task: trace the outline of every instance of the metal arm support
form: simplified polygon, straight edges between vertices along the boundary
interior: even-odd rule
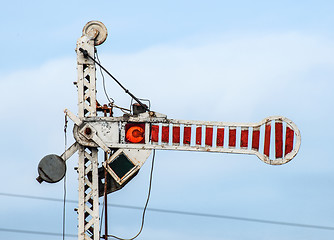
[[[76,142],[70,146],[60,157],[65,161],[67,161],[77,150],[78,152],[79,147],[79,143],[77,142]]]
[[[105,142],[98,136],[97,132],[92,125],[88,123],[84,123],[74,114],[70,111],[70,110],[66,109],[64,111],[67,116],[80,128],[79,133],[80,133],[82,137],[86,138],[87,140],[91,140],[93,141],[107,153],[111,153],[111,151]]]

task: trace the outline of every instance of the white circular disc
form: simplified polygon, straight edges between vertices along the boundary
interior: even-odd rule
[[[98,34],[96,38],[95,39],[95,45],[99,45],[103,43],[106,40],[108,33],[107,34],[107,29],[103,23],[99,21],[90,21],[85,25],[83,29],[82,34],[86,36],[89,36],[89,34],[92,30],[96,30]]]

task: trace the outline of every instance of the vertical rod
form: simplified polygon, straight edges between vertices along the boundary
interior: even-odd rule
[[[108,223],[107,204],[107,197],[108,181],[107,182],[108,177],[108,173],[105,167],[104,170],[104,175],[105,179],[104,184],[104,200],[105,220],[105,234],[104,239],[107,240],[108,240]],[[108,159],[108,155],[105,151],[104,156],[104,161],[106,162]],[[107,114],[105,111],[104,114],[105,118],[107,115]]]
[[[104,170],[105,177],[104,186],[104,205],[105,203],[104,207],[105,213],[104,212],[105,216],[105,234],[104,239],[107,240],[108,240],[108,222],[107,205],[108,207],[107,202],[107,186],[108,188],[107,184],[108,180],[107,182],[108,173],[105,167]],[[106,153],[104,153],[105,162],[106,162],[108,158],[108,154]]]

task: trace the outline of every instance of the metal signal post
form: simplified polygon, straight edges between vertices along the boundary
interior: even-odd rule
[[[78,178],[79,193],[78,208],[78,239],[81,240],[87,239],[96,240],[100,239],[99,232],[99,203],[98,180],[98,149],[95,147],[88,147],[83,145],[79,145]],[[76,48],[77,56],[77,67],[78,79],[77,83],[78,93],[78,119],[97,117],[96,90],[96,80],[95,63],[91,60],[85,57],[79,50],[79,48],[84,48],[90,55],[95,56],[95,45],[99,45],[103,43],[107,36],[107,30],[101,22],[90,22],[83,28],[83,36],[78,39]],[[86,129],[86,134],[90,131]]]
[[[73,134],[76,142],[65,151],[61,156],[49,155],[42,159],[38,168],[39,176],[36,180],[53,183],[59,181],[64,177],[66,169],[65,163],[77,150],[79,154],[78,169],[79,180],[78,221],[78,240],[100,240],[99,225],[99,198],[107,194],[121,189],[134,177],[154,149],[161,150],[171,150],[251,154],[255,155],[267,164],[276,165],[285,164],[295,157],[299,149],[301,141],[300,133],[296,125],[290,120],[281,116],[268,117],[257,123],[237,123],[168,119],[166,115],[151,111],[138,98],[133,97],[138,103],[133,114],[127,114],[117,117],[111,116],[112,109],[98,104],[96,98],[95,47],[103,43],[107,36],[107,29],[101,22],[91,21],[86,24],[83,30],[83,35],[78,39],[76,48],[78,79],[77,83],[78,95],[78,111],[77,115],[66,109],[65,113],[74,123]],[[102,167],[98,169],[98,147],[104,151],[105,159]],[[105,116],[98,116],[97,111],[103,111]]]

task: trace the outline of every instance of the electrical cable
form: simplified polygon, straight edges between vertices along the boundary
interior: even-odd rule
[[[142,216],[142,220],[141,227],[138,233],[133,237],[128,239],[124,238],[122,238],[112,235],[108,235],[106,236],[111,237],[120,240],[132,240],[138,237],[141,233],[143,229],[145,217],[145,215],[147,208],[150,197],[152,184],[153,175],[153,171],[155,158],[155,149],[153,149],[153,153],[151,169],[150,174],[149,186],[147,199],[145,205]]]
[[[63,240],[65,240],[65,231],[66,213],[66,174],[65,172],[64,180],[64,184],[63,189],[64,193],[63,198],[63,221],[62,236]],[[67,123],[68,125],[67,115],[65,114],[64,131],[64,149],[65,159],[66,159],[67,141]]]
[[[155,212],[171,214],[186,215],[191,216],[224,219],[251,222],[262,223],[266,224],[283,225],[293,227],[300,227],[313,229],[324,230],[329,230],[334,231],[334,226],[313,225],[309,224],[295,223],[280,221],[269,220],[252,218],[240,217],[225,215],[214,214],[206,213],[191,212],[185,211],[173,210],[154,208],[147,208],[147,211],[151,211]],[[0,196],[14,197],[21,198],[50,201],[62,202],[64,200],[60,199],[34,196],[29,195],[25,195],[0,192]],[[108,206],[116,208],[120,208],[138,210],[142,210],[142,207],[126,205],[118,204],[108,204]],[[71,203],[77,203],[77,200],[66,200],[66,202]]]
[[[65,237],[66,233],[65,235],[66,230],[65,228],[66,224],[65,226],[66,218],[66,175],[65,173],[64,180],[64,196],[63,201],[64,199],[63,204],[63,227],[62,232],[63,234],[62,238],[63,236],[63,240],[65,240]]]
[[[126,112],[125,111],[131,112],[131,110],[117,106],[115,103],[114,99],[110,97],[109,96],[107,93],[105,84],[105,80],[104,75],[102,69],[99,64],[99,66],[100,72],[100,73],[102,77],[102,80],[104,92],[107,99],[109,103],[110,107],[115,107],[119,109],[124,113],[128,113]],[[100,61],[97,50],[96,51],[96,57],[98,62],[100,65]],[[112,101],[109,100],[111,99]]]
[[[101,236],[102,230],[102,223],[104,215],[104,208],[105,204],[104,203],[104,199],[103,197],[102,209],[100,221],[100,222],[99,236]]]
[[[102,77],[102,80],[104,92],[107,99],[110,104],[113,105],[115,101],[114,100],[114,99],[109,97],[106,90],[105,84],[105,80],[102,70],[101,66],[100,69],[100,73]],[[95,51],[97,60],[100,64],[100,61],[97,50]]]
[[[12,232],[16,233],[33,234],[40,235],[57,236],[61,236],[64,234],[60,233],[45,232],[37,231],[26,230],[18,229],[1,228],[0,227],[0,231],[5,232]],[[76,237],[77,239],[78,235],[72,234],[65,234],[65,236],[73,238]]]

